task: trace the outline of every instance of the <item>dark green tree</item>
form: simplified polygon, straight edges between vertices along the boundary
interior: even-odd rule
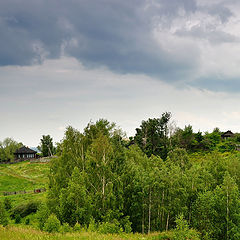
[[[176,147],[183,148],[187,150],[188,151],[193,151],[195,148],[197,144],[197,142],[195,139],[195,138],[191,124],[187,126],[186,125],[184,129],[178,128],[173,136],[173,145]]]
[[[168,124],[170,120],[171,116],[171,113],[167,112],[166,112],[162,114],[161,118],[156,118],[150,119],[150,118],[146,121],[142,121],[140,128],[137,128],[134,140],[146,155],[149,157],[153,154],[154,155],[159,155],[162,159],[166,159],[169,146],[168,131]]]

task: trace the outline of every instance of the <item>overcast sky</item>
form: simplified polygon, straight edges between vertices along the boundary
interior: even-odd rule
[[[50,134],[56,142],[61,140],[66,126],[70,125],[82,131],[90,120],[95,121],[100,118],[105,118],[116,123],[130,136],[135,134],[135,128],[139,126],[142,120],[154,117],[160,117],[163,112],[170,111],[177,125],[181,127],[191,123],[195,131],[211,131],[215,127],[219,127],[221,131],[230,130],[240,133],[240,1],[233,0],[109,0],[0,0],[0,141],[9,136],[29,146],[37,146],[42,135]]]

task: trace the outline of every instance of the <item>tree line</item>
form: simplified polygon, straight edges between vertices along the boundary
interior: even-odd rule
[[[86,227],[93,222],[97,223],[99,227],[107,225],[113,226],[118,230],[148,233],[152,231],[167,231],[176,227],[176,221],[180,216],[187,221],[190,227],[200,232],[203,239],[239,239],[240,208],[239,188],[240,170],[239,153],[235,152],[235,145],[239,140],[238,136],[232,139],[226,140],[221,140],[221,132],[217,128],[211,133],[194,133],[191,126],[187,126],[183,129],[178,128],[170,135],[170,113],[163,113],[160,118],[144,120],[140,127],[136,129],[136,134],[130,141],[125,139],[123,132],[107,120],[101,119],[95,123],[90,122],[82,133],[70,126],[66,129],[65,136],[57,148],[58,158],[52,160],[49,181],[49,188],[47,200],[47,207],[50,213],[54,214],[62,224],[66,223],[73,227],[76,223]]]
[[[40,229],[47,230],[53,221],[59,225],[73,227],[80,226],[92,229],[97,229],[102,232],[134,232],[149,233],[155,231],[168,231],[172,229],[177,229],[176,236],[182,231],[186,239],[240,239],[240,199],[239,194],[240,180],[240,153],[234,149],[240,141],[239,135],[235,134],[233,138],[222,140],[220,131],[217,127],[210,133],[194,132],[190,124],[183,129],[172,126],[170,113],[166,112],[159,118],[154,118],[143,121],[132,138],[127,139],[123,131],[105,119],[100,119],[96,123],[90,122],[82,132],[70,126],[66,128],[64,138],[56,146],[57,157],[51,160],[50,165],[49,184],[46,203],[38,211],[39,225]],[[179,236],[173,239],[181,239]]]

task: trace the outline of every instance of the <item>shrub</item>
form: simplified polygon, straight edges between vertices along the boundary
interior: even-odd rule
[[[93,218],[91,218],[90,221],[88,228],[88,231],[91,232],[96,232],[97,231],[97,227],[95,222]]]
[[[63,233],[71,232],[72,230],[72,229],[69,225],[68,223],[63,223],[63,224],[60,229],[60,232]]]
[[[25,220],[25,224],[28,225],[30,224],[30,218],[28,216]]]
[[[18,215],[15,215],[15,224],[17,224],[21,223],[21,218],[20,214],[16,214]]]
[[[132,224],[129,219],[129,216],[124,217],[121,221],[121,224],[123,227],[125,233],[130,233],[132,230],[131,226]]]
[[[77,232],[81,231],[81,226],[78,222],[74,225],[73,229],[76,233]]]
[[[6,197],[4,200],[4,204],[5,208],[7,211],[11,209],[12,208],[12,204],[10,199]]]
[[[196,230],[192,229],[189,229],[189,226],[186,220],[184,219],[182,213],[176,220],[176,229],[174,230],[173,237],[174,240],[182,240],[189,239],[196,240],[200,240],[200,238],[199,234]]]
[[[104,222],[99,225],[98,231],[101,233],[107,234],[108,233],[114,234],[115,233],[119,233],[123,232],[123,230],[120,226],[119,222],[115,219],[111,222]]]
[[[12,212],[11,216],[12,218],[16,218],[17,215],[20,215],[21,218],[23,218],[29,215],[29,214],[37,212],[39,206],[39,202],[33,201],[32,201],[28,202],[29,203],[19,205],[13,209],[12,208]]]
[[[51,214],[45,223],[44,226],[43,230],[48,232],[50,233],[59,232],[61,224],[60,223],[60,222],[56,216],[57,215]]]

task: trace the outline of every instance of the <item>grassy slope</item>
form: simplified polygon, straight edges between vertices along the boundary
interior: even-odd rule
[[[49,164],[45,163],[46,164],[38,163],[31,163],[27,162],[23,162],[14,164],[0,165],[0,200],[6,197],[3,196],[3,192],[8,191],[8,192],[15,191],[20,191],[27,190],[25,191],[33,190],[37,188],[42,188],[47,187],[48,178]],[[31,199],[39,199],[41,200],[45,198],[46,193],[42,193],[38,194],[30,193],[31,194],[15,195],[6,196],[12,200],[13,205],[18,205],[18,204]]]

